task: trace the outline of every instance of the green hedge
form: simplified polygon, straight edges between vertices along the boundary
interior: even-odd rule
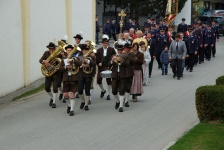
[[[196,106],[198,117],[202,123],[204,121],[215,120],[223,120],[224,118],[224,85],[213,85],[211,86],[205,86],[199,87],[196,91]]]
[[[216,79],[216,85],[224,85],[224,76],[220,76],[220,77]]]

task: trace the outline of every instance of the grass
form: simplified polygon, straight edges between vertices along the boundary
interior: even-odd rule
[[[43,84],[38,87],[32,90],[26,92],[14,98],[13,97],[13,101],[15,101],[22,98],[35,94],[43,90],[44,90],[45,85]]]
[[[173,146],[168,149],[171,150],[224,150],[224,124],[220,123],[201,123],[197,125],[192,129],[185,135],[176,142]]]

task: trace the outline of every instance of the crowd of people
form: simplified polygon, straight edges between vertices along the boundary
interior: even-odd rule
[[[172,68],[173,78],[180,80],[183,76],[184,68],[193,73],[193,67],[198,64],[204,63],[205,60],[210,61],[212,56],[215,57],[216,51],[216,43],[219,39],[218,28],[213,20],[211,24],[203,25],[199,19],[194,25],[186,25],[184,17],[175,32],[173,26],[167,26],[162,19],[157,25],[154,20],[148,19],[144,26],[143,32],[131,26],[129,30],[124,29],[119,33],[114,33],[116,40],[112,47],[109,44],[110,36],[109,34],[114,32],[104,32],[101,43],[101,48],[95,50],[95,45],[92,41],[88,40],[81,45],[82,35],[78,34],[74,36],[75,40],[75,45],[68,44],[65,40],[60,40],[65,44],[56,46],[52,41],[46,46],[48,49],[39,60],[45,71],[56,70],[49,76],[43,73],[46,76],[45,81],[45,90],[50,97],[49,107],[56,108],[56,102],[59,90],[59,100],[62,99],[68,103],[67,112],[70,116],[74,116],[75,101],[78,96],[81,100],[80,108],[88,111],[92,98],[94,86],[93,82],[96,76],[96,82],[101,90],[100,98],[103,98],[107,92],[106,100],[110,100],[111,92],[116,100],[114,108],[123,113],[125,107],[129,107],[130,96],[132,96],[132,102],[138,102],[138,96],[143,95],[143,86],[148,85],[148,81],[151,77],[154,60],[158,62],[158,69],[161,69],[161,75],[168,75],[169,63]],[[101,80],[106,79],[106,89]],[[57,55],[53,55],[60,50],[65,50]],[[105,31],[110,26],[105,25]],[[53,83],[53,92],[50,90]],[[95,32],[99,32],[98,27]],[[55,64],[59,65],[59,67],[55,67]],[[51,62],[56,59],[57,61]]]

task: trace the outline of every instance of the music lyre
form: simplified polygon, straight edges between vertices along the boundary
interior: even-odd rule
[[[123,21],[123,20],[126,15],[124,11],[125,10],[121,10],[121,11],[118,15],[120,18],[121,16],[120,25],[120,33],[122,33]]]

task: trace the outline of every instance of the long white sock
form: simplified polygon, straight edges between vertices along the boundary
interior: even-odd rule
[[[60,94],[63,94],[62,89],[62,87],[58,87],[58,90]]]
[[[101,90],[101,91],[105,91],[105,89],[104,89],[102,84],[98,84]]]
[[[111,93],[111,85],[109,85],[107,86],[108,90],[108,95],[112,94]]]
[[[124,96],[120,96],[120,107],[123,107],[124,100]]]
[[[53,93],[53,103],[56,103],[57,95],[59,93]]]
[[[47,92],[51,99],[53,99],[53,97],[52,92]]]
[[[117,103],[121,102],[119,100],[119,99],[118,95],[114,95],[114,97]]]
[[[88,106],[89,98],[89,96],[85,96],[85,106]]]
[[[72,107],[71,106],[69,98],[64,99],[66,100],[67,104],[68,107]]]
[[[73,98],[70,99],[71,106],[70,111],[73,111],[74,109],[75,103],[75,99]]]
[[[85,102],[85,98],[83,93],[81,96],[80,94],[81,102]]]
[[[94,89],[91,89],[90,92],[90,96],[89,100],[92,100],[92,96],[93,96]]]
[[[130,93],[127,93],[126,91],[125,96],[125,103],[129,101],[129,99]]]

